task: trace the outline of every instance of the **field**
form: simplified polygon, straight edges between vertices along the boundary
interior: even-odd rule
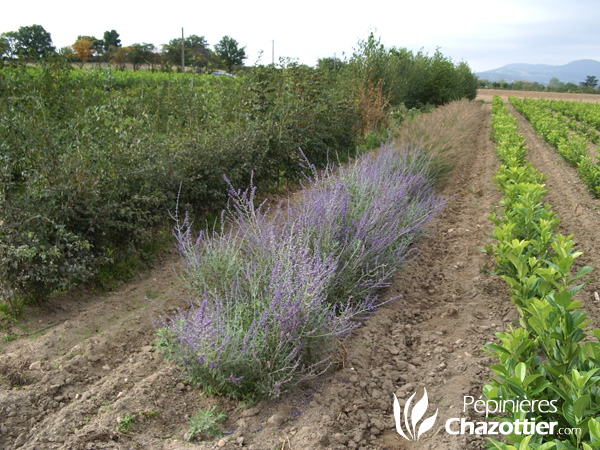
[[[595,103],[600,103],[600,96],[593,94],[562,93],[554,92],[525,91],[513,90],[484,89],[479,89],[478,92],[477,99],[490,102],[496,94],[506,101],[509,97],[513,96],[521,98],[542,98]]]
[[[519,315],[511,301],[508,285],[498,277],[490,275],[495,260],[482,250],[491,243],[492,224],[489,217],[503,197],[494,180],[500,165],[491,136],[491,103],[460,101],[441,108],[398,131],[396,141],[401,144],[418,136],[433,136],[432,145],[446,146],[454,166],[438,189],[449,203],[434,223],[434,228],[417,242],[418,254],[398,273],[383,295],[392,301],[380,308],[340,346],[334,365],[328,372],[285,393],[281,398],[245,403],[206,394],[182,379],[175,364],[165,364],[163,354],[156,349],[156,320],[187,306],[190,299],[181,290],[182,262],[175,250],[164,253],[156,266],[110,293],[94,293],[90,288],[80,287],[50,298],[47,302],[28,311],[23,320],[2,331],[0,370],[0,447],[31,449],[163,449],[210,448],[289,449],[484,449],[486,442],[482,437],[446,434],[443,423],[462,412],[464,396],[481,397],[483,385],[490,381],[494,359],[482,350],[485,344],[498,341],[494,334],[518,325]],[[599,200],[588,191],[576,171],[509,105],[529,149],[527,158],[539,172],[546,174],[547,202],[561,220],[558,230],[565,235],[575,234],[576,248],[584,252],[575,265],[600,267]],[[411,395],[426,386],[430,404],[440,411],[434,428],[414,443],[400,437],[394,426],[393,393],[404,407]],[[197,412],[215,406],[228,417],[219,425],[224,436],[201,435],[204,441],[185,442]],[[592,281],[578,295],[594,327],[600,326],[600,282]],[[476,421],[473,410],[465,415]],[[491,92],[478,95],[484,101]]]

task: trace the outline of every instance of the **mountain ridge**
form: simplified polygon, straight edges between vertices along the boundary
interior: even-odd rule
[[[595,76],[600,80],[600,62],[592,59],[581,59],[562,65],[534,64],[522,63],[514,63],[503,66],[496,69],[475,73],[476,77],[493,82],[503,80],[508,82],[521,81],[537,82],[545,84],[548,84],[552,78],[556,78],[564,83],[579,83],[585,81],[587,76]]]

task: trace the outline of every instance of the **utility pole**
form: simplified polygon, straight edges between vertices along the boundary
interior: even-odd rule
[[[182,73],[186,72],[185,71],[185,57],[184,48],[185,50],[184,43],[184,29],[182,26],[182,36],[181,55],[181,61]]]
[[[275,62],[274,55],[274,40],[272,40],[272,64],[274,67],[274,60]]]

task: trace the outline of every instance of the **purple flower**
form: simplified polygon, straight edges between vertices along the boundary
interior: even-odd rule
[[[198,297],[188,312],[179,315],[167,325],[180,360],[196,383],[209,385],[230,396],[275,396],[304,379],[316,376],[328,368],[340,338],[359,326],[378,305],[378,291],[389,285],[392,277],[399,267],[411,259],[411,246],[445,204],[427,178],[428,157],[421,148],[397,149],[388,144],[375,155],[366,155],[349,167],[314,175],[305,183],[302,199],[294,206],[282,203],[270,210],[265,202],[255,207],[255,186],[243,191],[230,187],[229,206],[224,212],[220,232],[201,233],[193,240],[192,223],[187,215],[175,227],[175,235],[185,268],[181,278]]]

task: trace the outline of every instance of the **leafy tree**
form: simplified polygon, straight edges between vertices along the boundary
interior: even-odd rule
[[[457,88],[454,77],[455,73],[455,69],[454,65],[450,59],[446,57],[437,49],[433,57],[430,61],[430,67],[426,74],[426,87],[427,94],[422,103],[437,105],[443,104],[458,98]]]
[[[55,52],[55,48],[52,44],[51,35],[40,25],[32,25],[30,26],[20,27],[17,32],[7,33],[13,41],[13,54],[20,58],[38,60]]]
[[[110,61],[116,66],[118,70],[125,70],[125,64],[128,58],[128,48],[119,47],[114,49],[110,53]]]
[[[499,79],[501,80],[495,81],[492,83],[492,87],[498,89],[509,89],[511,85],[504,79]]]
[[[208,43],[204,37],[205,36],[190,35],[186,40],[185,45],[190,47],[191,52],[191,57],[190,62],[192,66],[198,68],[207,66],[210,60],[211,52],[208,47]]]
[[[57,53],[61,56],[65,58],[67,60],[71,61],[78,57],[72,46],[66,46],[60,48]]]
[[[82,65],[91,59],[95,52],[94,45],[95,41],[94,41],[87,37],[79,37],[76,42],[72,46],[73,50],[76,54]]]
[[[4,59],[13,60],[19,56],[16,52],[17,32],[7,32],[0,35],[3,43],[3,51],[2,58]]]
[[[140,65],[143,64],[152,63],[154,58],[155,52],[155,48],[153,44],[145,43],[137,43],[127,47],[127,59],[133,66],[134,71],[138,70]]]
[[[487,89],[490,87],[491,83],[489,80],[485,79],[478,79],[478,88],[483,89]]]
[[[100,56],[104,51],[103,41],[93,36],[89,36],[79,35],[77,39],[78,40],[83,39],[92,42],[92,46],[91,47],[93,51],[93,55],[96,56]]]
[[[8,38],[3,35],[0,35],[0,65],[2,64],[2,60],[7,56],[9,51],[10,51],[10,43],[8,39]]]
[[[1,37],[3,41],[3,53],[2,58],[9,60],[13,60],[18,59],[19,55],[17,51],[18,41],[18,32],[14,31],[2,33]]]
[[[116,30],[104,31],[103,41],[102,42],[104,51],[110,51],[111,47],[117,48],[121,46],[121,42],[119,33]]]
[[[363,110],[382,118],[381,112],[385,103],[394,107],[402,105],[407,108],[420,108],[428,104],[439,105],[461,97],[474,98],[478,84],[477,80],[466,63],[455,64],[438,50],[432,57],[420,51],[415,53],[405,48],[387,48],[371,32],[367,39],[359,41],[358,45],[349,61],[347,73],[348,81],[353,90],[353,95],[358,103],[363,105]],[[385,123],[381,120],[373,122],[370,116],[363,118],[363,123]],[[378,97],[382,101],[375,101]]]
[[[564,83],[559,80],[558,78],[554,77],[552,78],[551,78],[549,82],[548,87],[552,89],[559,89],[563,87],[564,87]]]
[[[185,63],[197,69],[203,68],[207,66],[211,57],[211,52],[208,47],[209,45],[204,36],[191,35],[184,39],[184,49]],[[163,45],[163,54],[169,64],[179,66],[181,63],[181,54],[182,42],[181,38],[170,40],[168,45]]]
[[[476,76],[475,76],[466,62],[460,62],[456,67],[456,74],[458,78],[458,91],[455,95],[455,97],[465,97],[473,101],[477,96],[478,80]]]
[[[345,61],[339,58],[327,57],[325,58],[318,59],[317,64],[317,68],[321,70],[341,70],[349,64]]]
[[[229,36],[225,35],[215,46],[215,54],[217,58],[226,68],[228,72],[231,72],[234,66],[239,66],[243,65],[243,62],[247,57],[245,53],[245,47],[239,48],[237,41]]]
[[[598,85],[598,78],[595,76],[587,76],[585,81],[581,83],[580,84],[585,87],[596,88]]]
[[[569,92],[580,92],[581,89],[574,83],[573,82],[569,82],[564,85],[564,91]]]

